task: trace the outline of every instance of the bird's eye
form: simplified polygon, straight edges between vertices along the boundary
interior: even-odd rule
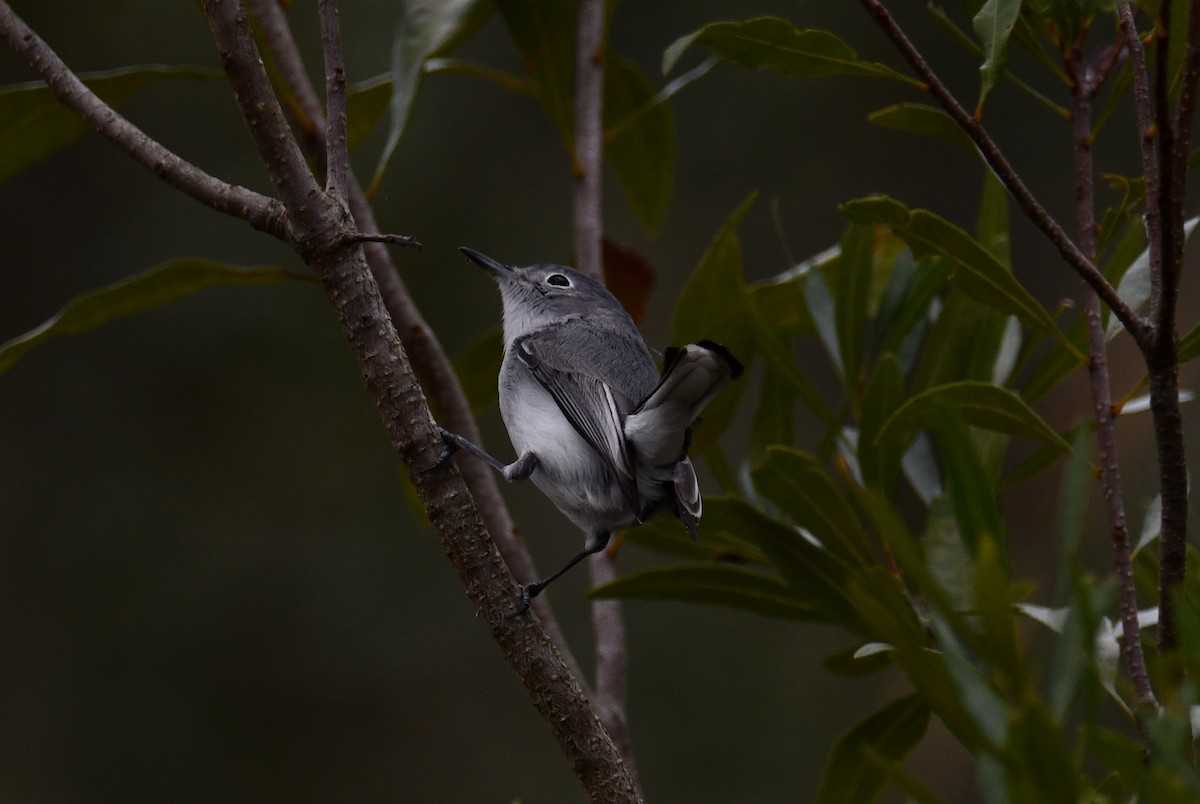
[[[546,278],[546,282],[551,285],[558,287],[571,287],[571,280],[563,274],[555,273],[550,275]]]

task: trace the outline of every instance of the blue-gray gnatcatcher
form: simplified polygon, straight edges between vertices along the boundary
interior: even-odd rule
[[[604,550],[614,530],[641,524],[660,511],[674,512],[694,540],[702,508],[697,476],[687,454],[692,429],[701,411],[729,381],[742,374],[742,365],[723,347],[707,340],[667,351],[661,376],[635,322],[603,284],[563,266],[540,264],[522,268],[507,266],[476,251],[462,247],[462,253],[496,277],[503,299],[504,355],[499,377],[499,400],[502,417],[518,457],[507,465],[461,436],[441,430],[446,447],[433,468],[444,465],[458,449],[464,449],[496,468],[509,481],[530,479],[586,536],[584,549],[549,577],[524,586],[519,615],[546,586],[587,556]]]

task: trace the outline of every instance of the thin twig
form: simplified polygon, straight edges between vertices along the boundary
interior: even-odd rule
[[[385,243],[422,250],[422,244],[413,237],[408,235],[373,233],[355,232],[343,236],[340,242],[344,245],[350,245],[358,243]]]
[[[0,0],[0,35],[41,75],[60,102],[74,110],[101,134],[111,140],[135,160],[177,189],[214,210],[243,219],[255,228],[281,238],[287,238],[283,204],[246,188],[225,182],[208,174],[180,157],[147,135],[96,96],[62,61],[54,51],[14,13],[6,1]]]
[[[1066,262],[1093,288],[1135,339],[1141,344],[1148,336],[1148,323],[1122,300],[1114,288],[1062,227],[1036,199],[983,126],[959,104],[879,0],[859,0],[863,6],[926,85],[929,92],[972,139],[987,162],[1009,191],[1025,214],[1049,239]]]
[[[443,426],[477,443],[483,441],[459,379],[439,340],[414,303],[387,249],[380,243],[366,242],[364,248],[369,266],[397,332]],[[299,136],[306,153],[323,168],[327,151],[323,126],[303,123],[305,119],[316,121],[322,117],[321,107],[284,13],[277,0],[248,0],[247,4],[259,24],[261,33],[300,116]],[[541,578],[527,546],[516,529],[499,489],[494,472],[480,461],[464,461],[459,467],[486,525],[513,573],[522,578]],[[582,670],[574,658],[552,608],[549,596],[538,596],[531,606],[581,684],[588,690]],[[351,168],[348,173],[350,207],[359,232],[347,236],[380,232],[373,210]]]
[[[576,76],[574,106],[575,183],[573,197],[574,244],[577,270],[598,279],[603,279],[602,248],[602,196],[604,43],[606,18],[604,0],[580,0],[577,4]],[[638,785],[627,720],[627,657],[626,636],[621,602],[617,600],[598,600],[592,602],[592,619],[596,648],[595,698],[598,714],[615,743],[634,781]],[[616,553],[602,552],[589,561],[592,585],[599,586],[616,578]]]
[[[576,80],[574,106],[574,211],[574,245],[576,252],[576,268],[582,272],[599,280],[603,275],[601,239],[602,235],[602,171],[603,137],[601,108],[603,93],[605,3],[601,0],[581,0],[577,4]]]
[[[1108,516],[1115,568],[1118,581],[1119,608],[1123,637],[1121,648],[1140,716],[1153,712],[1157,704],[1148,674],[1141,640],[1128,530],[1124,506],[1116,439],[1115,412],[1112,404],[1107,349],[1100,299],[1093,289],[1084,282],[1084,313],[1087,324],[1090,359],[1088,365],[1096,424],[1102,488]],[[1078,78],[1072,92],[1072,119],[1073,123],[1077,222],[1079,247],[1090,259],[1095,257],[1096,243],[1093,154],[1091,132],[1091,100],[1107,72],[1092,74],[1077,52],[1068,66]]]
[[[321,37],[325,68],[327,112],[326,129],[327,167],[326,192],[344,200],[348,195],[347,172],[348,168],[348,154],[346,136],[346,82],[341,41],[337,0],[319,0],[318,6],[321,23]]]

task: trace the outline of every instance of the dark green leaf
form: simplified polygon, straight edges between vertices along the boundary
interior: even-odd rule
[[[569,152],[573,152],[573,89],[575,36],[574,27],[574,4],[560,0],[496,0],[496,5],[520,54],[524,68],[537,85],[539,96],[548,115],[558,131]]]
[[[606,599],[668,600],[721,606],[739,609],[763,616],[783,619],[808,621],[819,620],[819,615],[786,584],[778,579],[754,570],[728,564],[691,564],[685,565],[656,567],[631,573],[591,591],[588,597]]]
[[[945,286],[951,272],[947,262],[938,258],[928,258],[916,263],[909,253],[897,259],[889,285],[894,281],[903,283],[907,274],[912,274],[899,292],[904,294],[893,310],[888,304],[886,291],[875,328],[882,340],[877,352],[893,352],[899,358],[903,348],[907,347],[913,335],[920,336],[921,328],[917,326],[929,318],[931,304]]]
[[[887,128],[932,138],[968,150],[975,150],[975,144],[960,126],[941,109],[929,105],[909,102],[896,104],[880,109],[868,115],[868,122]]]
[[[98,327],[114,319],[153,309],[207,288],[225,285],[246,285],[272,283],[287,280],[315,281],[310,275],[295,273],[272,267],[249,267],[229,265],[201,259],[188,258],[168,261],[146,271],[100,289],[86,292],[69,301],[58,313],[35,329],[0,345],[0,373],[6,372],[30,349],[52,338],[82,333]]]
[[[860,60],[855,51],[838,37],[826,31],[798,29],[785,20],[772,17],[762,17],[741,22],[723,22],[711,23],[673,43],[664,53],[663,73],[669,72],[683,52],[693,45],[709,49],[725,59],[741,66],[769,70],[789,77],[815,77],[841,75],[895,79],[918,87],[921,83],[883,64]]]
[[[392,91],[392,82],[389,76],[381,76],[351,87],[348,92],[346,100],[347,108],[347,124],[346,135],[348,148],[353,151],[371,134],[384,111],[389,108]]]
[[[372,193],[377,189],[405,130],[427,59],[443,52],[459,42],[466,34],[481,25],[492,12],[492,5],[478,0],[406,0],[399,5],[400,17],[392,45],[391,64],[390,129],[368,191]]]
[[[605,157],[631,209],[642,225],[649,232],[657,231],[666,213],[673,191],[677,144],[673,112],[668,104],[658,104],[638,115],[614,138],[606,141]],[[610,55],[605,59],[604,104],[604,123],[606,130],[628,118],[650,101],[655,95],[654,87],[642,72],[630,62]]]
[[[836,331],[843,362],[843,382],[852,399],[857,400],[861,378],[859,374],[862,360],[864,335],[866,328],[873,267],[872,259],[875,241],[875,227],[851,225],[841,241],[841,252],[836,264]]]
[[[1005,689],[1019,691],[1026,688],[1024,663],[1017,645],[1010,567],[999,546],[1004,535],[982,531],[978,532],[974,577],[975,609],[982,631],[978,649],[981,656],[989,662],[994,672],[1002,674],[1006,680]],[[1002,527],[997,511],[997,521],[988,527]],[[953,481],[950,490],[955,493]]]
[[[903,447],[899,439],[891,439],[881,442],[878,438],[887,419],[903,404],[905,397],[904,379],[899,364],[891,354],[886,354],[878,363],[864,395],[858,442],[858,458],[865,484],[869,487],[879,489],[887,499],[894,500],[898,484]]]
[[[828,656],[823,662],[824,668],[832,674],[851,678],[860,677],[872,674],[892,665],[890,649],[873,650],[866,653],[862,653],[864,646],[853,646]],[[881,643],[875,643],[877,647]]]
[[[913,389],[920,390],[959,380],[992,382],[996,360],[1000,351],[1006,324],[1006,316],[975,301],[955,288],[944,299],[936,319],[926,336],[913,377]]]
[[[742,272],[742,255],[737,229],[757,197],[757,193],[751,193],[724,223],[704,254],[681,293],[676,305],[672,323],[671,337],[674,344],[681,345],[705,339],[721,343],[748,367],[754,351],[754,338],[750,321],[751,310],[749,293]],[[693,452],[699,455],[709,443],[715,441],[731,420],[746,384],[745,379],[732,383],[706,409],[702,424],[694,431]]]
[[[978,557],[981,540],[988,537],[1003,545],[1004,529],[993,485],[983,466],[967,428],[949,405],[934,405],[939,452],[949,495],[954,506],[956,522],[964,544],[972,555]]]
[[[780,446],[769,448],[763,463],[753,469],[751,474],[755,489],[777,506],[795,523],[809,532],[828,549],[854,564],[866,565],[873,562],[872,549],[853,510],[817,461],[812,455]]]
[[[916,255],[936,254],[948,260],[954,268],[951,280],[956,286],[976,300],[1001,312],[1013,315],[1069,346],[1065,336],[1047,312],[1002,263],[977,241],[960,228],[931,212],[920,209],[910,210],[898,201],[885,196],[877,196],[850,202],[842,206],[843,213],[852,221],[885,223],[891,226],[894,232],[908,243]]]
[[[828,764],[817,800],[818,804],[851,804],[874,801],[884,787],[886,776],[874,759],[867,754],[867,749],[873,749],[880,756],[897,761],[908,754],[924,737],[931,712],[919,694],[912,694],[894,701],[856,725],[835,747]]]
[[[0,183],[60,151],[90,130],[89,124],[73,110],[60,103],[52,91],[42,82],[0,86],[0,175]],[[80,74],[80,78],[97,96],[115,109],[153,83],[164,80],[207,81],[225,80],[222,71],[195,67],[175,67],[160,65],[137,65],[110,71]]]
[[[454,361],[455,371],[472,410],[476,415],[498,404],[498,380],[504,349],[502,329],[497,328],[488,331],[470,344]]]
[[[984,60],[980,67],[981,77],[981,87],[977,107],[982,108],[986,97],[994,85],[997,79],[1005,70],[1008,38],[1012,32],[1021,8],[1021,0],[987,0],[973,18],[973,27],[982,47]]]
[[[1008,209],[1008,192],[1002,183],[990,169],[983,171],[984,179],[977,222],[977,240],[1000,263],[1011,271],[1010,252],[1010,229]]]
[[[1054,447],[1064,454],[1070,452],[1070,445],[1016,394],[1007,389],[988,383],[967,381],[938,386],[911,397],[887,422],[880,433],[879,440],[895,437],[902,438],[917,431],[932,428],[938,420],[940,407],[945,406],[953,410],[969,424],[988,430],[1031,439]]]

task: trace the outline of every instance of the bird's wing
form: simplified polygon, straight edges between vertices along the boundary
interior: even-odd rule
[[[633,514],[641,518],[634,458],[627,445],[623,424],[624,417],[656,381],[653,361],[637,332],[592,331],[581,322],[572,323],[539,330],[514,342],[511,347],[520,361],[549,393],[569,422],[610,468]]]

